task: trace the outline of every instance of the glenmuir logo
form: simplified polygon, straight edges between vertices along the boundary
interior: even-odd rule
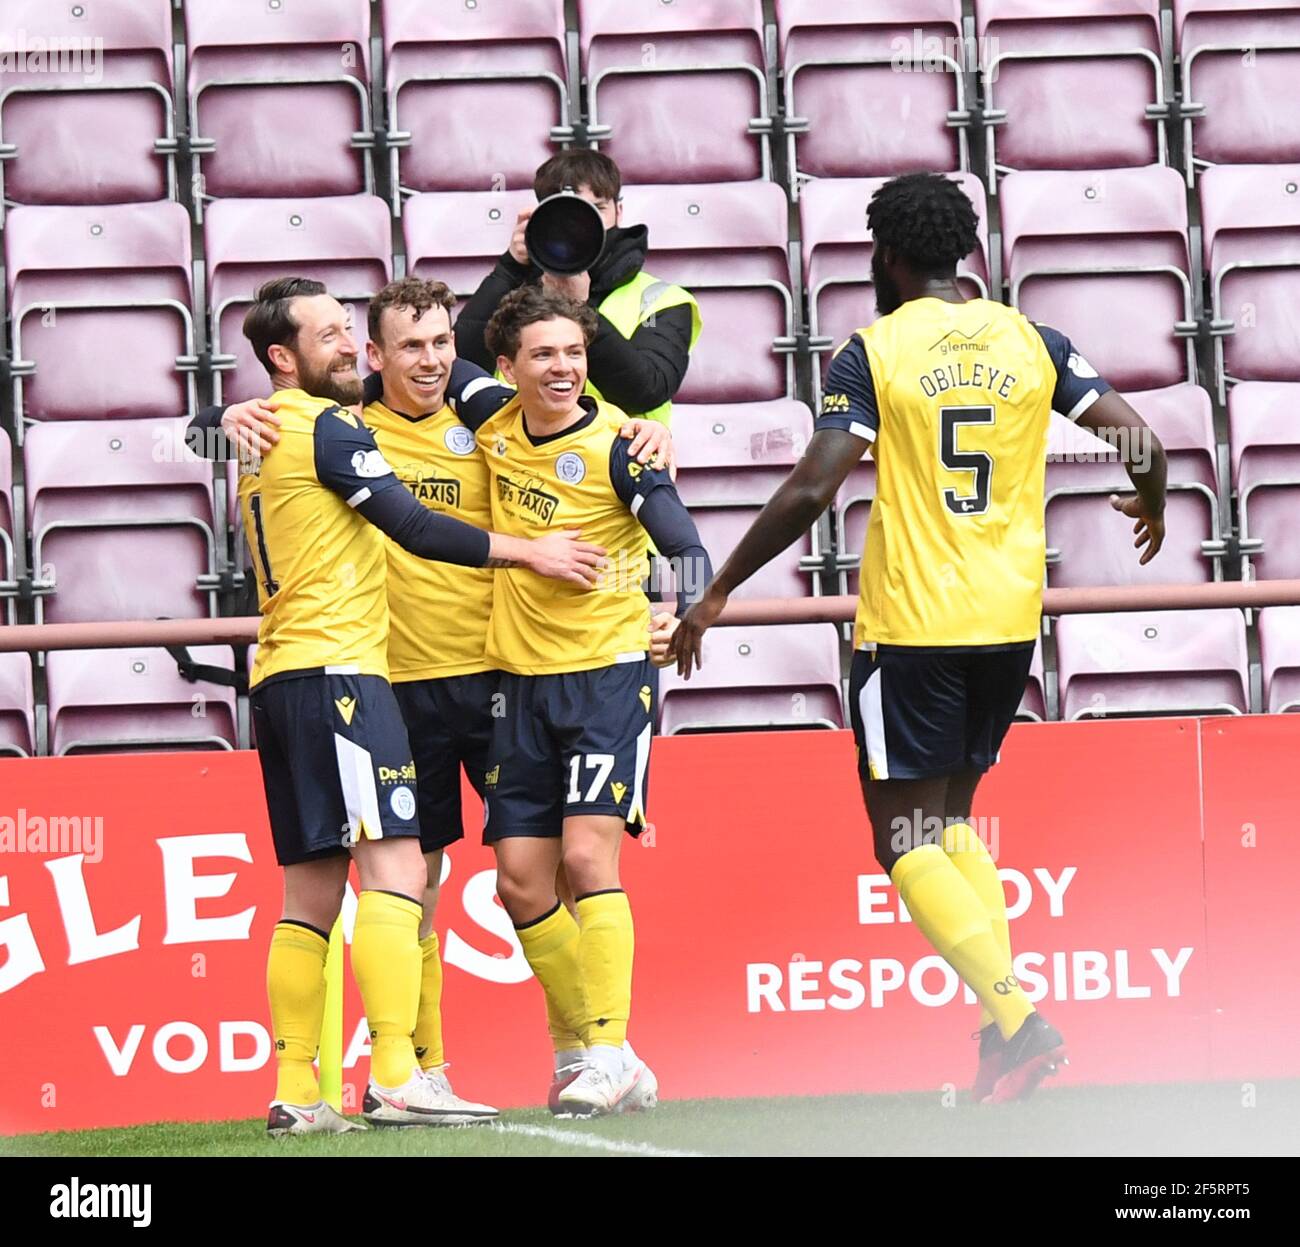
[[[50,1217],[55,1218],[129,1219],[134,1227],[143,1228],[151,1225],[151,1185],[139,1183],[125,1184],[83,1183],[75,1176],[67,1183],[57,1184],[51,1187]]]
[[[950,330],[929,349],[933,351],[937,350],[942,354],[957,352],[986,352],[990,349],[987,344],[978,341],[979,337],[990,327],[988,322],[969,334],[959,329]]]

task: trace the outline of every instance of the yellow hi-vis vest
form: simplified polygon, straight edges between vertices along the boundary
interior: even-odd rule
[[[676,306],[687,305],[691,308],[692,324],[689,349],[693,349],[701,331],[702,320],[698,304],[689,291],[640,271],[629,281],[612,291],[601,303],[598,310],[624,337],[630,339],[638,327],[647,321],[656,313]],[[637,418],[652,419],[668,425],[671,421],[672,403],[670,399],[652,410],[635,414]],[[588,379],[583,393],[604,402],[602,394]],[[505,380],[498,369],[496,379],[505,384]]]

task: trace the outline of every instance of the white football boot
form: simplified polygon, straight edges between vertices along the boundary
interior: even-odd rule
[[[625,1063],[641,1066],[641,1071],[631,1088],[621,1101],[615,1111],[621,1113],[649,1111],[657,1106],[659,1085],[656,1076],[649,1066],[637,1057],[630,1044],[625,1042],[623,1048]]]
[[[424,1070],[425,1077],[434,1083],[444,1097],[448,1112],[437,1124],[450,1125],[467,1125],[499,1118],[499,1110],[491,1106],[465,1100],[454,1093],[447,1075],[448,1063],[440,1067]]]
[[[559,1094],[576,1079],[585,1066],[587,1058],[587,1050],[582,1048],[556,1052],[553,1078],[548,1091],[548,1108],[554,1116],[572,1116],[572,1110],[559,1102]]]
[[[363,1102],[363,1115],[366,1121],[378,1127],[395,1127],[464,1125],[497,1117],[497,1109],[464,1101],[455,1096],[441,1071],[424,1072],[417,1067],[405,1083],[396,1088],[385,1088],[370,1079]]]
[[[366,1129],[362,1124],[349,1121],[323,1100],[307,1106],[290,1105],[276,1100],[270,1103],[267,1124],[267,1132],[270,1137],[324,1133],[337,1134]]]
[[[559,1093],[558,1101],[563,1110],[576,1116],[602,1116],[620,1111],[619,1106],[632,1091],[646,1069],[643,1063],[625,1053],[623,1049],[604,1045],[597,1045],[588,1050],[587,1062],[576,1079]]]

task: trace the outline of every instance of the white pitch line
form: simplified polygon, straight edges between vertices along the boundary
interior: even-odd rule
[[[515,1134],[544,1139],[560,1143],[616,1153],[669,1158],[702,1158],[706,1154],[692,1151],[660,1148],[647,1143],[608,1139],[578,1131],[573,1131],[516,1123],[496,1123],[492,1128],[498,1132]]]

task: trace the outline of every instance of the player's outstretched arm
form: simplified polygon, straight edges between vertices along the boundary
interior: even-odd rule
[[[1165,536],[1164,518],[1167,481],[1167,460],[1164,449],[1156,434],[1135,410],[1116,392],[1108,391],[1099,398],[1078,418],[1077,423],[1116,448],[1120,453],[1136,494],[1125,499],[1113,494],[1110,500],[1114,509],[1134,520],[1135,548],[1141,550],[1140,565],[1146,565],[1160,552]]]
[[[237,458],[254,458],[267,454],[279,439],[280,418],[275,414],[275,399],[273,395],[271,399],[251,399],[237,404],[213,406],[201,409],[191,420],[187,428],[186,440],[191,450],[201,457],[218,460]]]

